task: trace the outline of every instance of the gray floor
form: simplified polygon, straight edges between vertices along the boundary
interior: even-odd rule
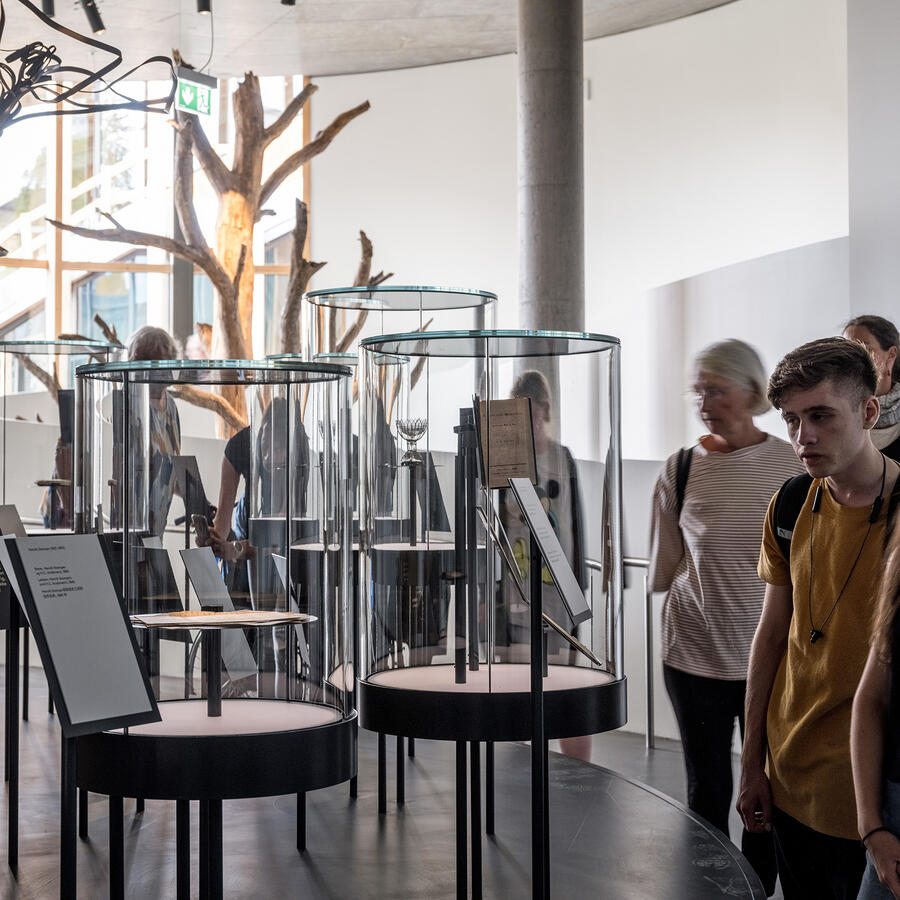
[[[356,897],[453,897],[453,796],[445,775],[452,772],[452,746],[420,741],[416,759],[408,762],[407,803],[403,808],[389,802],[388,816],[381,820],[375,816],[374,739],[364,731],[360,736],[361,791],[354,814],[337,824],[331,810],[348,806],[346,785],[309,795],[309,853],[300,858],[294,849],[294,797],[227,802],[225,816],[226,897],[345,897],[348,889],[340,887],[342,858],[332,850],[346,844],[367,866],[367,892],[353,891]],[[0,865],[0,897],[42,898],[58,896],[59,734],[55,719],[47,714],[47,693],[42,674],[32,671],[31,718],[21,731],[20,860],[18,879]],[[126,801],[126,868],[129,897],[169,897],[174,877],[174,818],[170,804],[149,801],[142,816],[135,815],[133,801]],[[683,759],[677,742],[658,740],[656,749],[647,752],[641,735],[620,732],[594,737],[591,761],[684,802]],[[485,896],[525,896],[528,892],[527,820],[514,823],[515,812],[498,795],[498,835],[485,855]],[[90,797],[90,841],[78,843],[79,896],[105,896],[107,879],[107,810],[105,797]],[[610,889],[591,892],[595,896],[641,898],[650,896],[641,880],[653,875],[639,869],[640,849],[628,843],[635,858],[604,882]],[[565,779],[571,800],[593,790],[614,795],[622,787],[582,776],[589,768],[556,756],[550,767],[555,777]],[[498,768],[516,769],[515,791],[527,791],[528,750],[514,744],[498,752]],[[667,817],[684,815],[657,803],[649,808],[640,826],[648,834]],[[564,852],[573,851],[583,831],[609,828],[610,819],[585,819],[574,826]],[[392,880],[381,872],[381,858],[391,858],[409,876]],[[446,850],[436,859],[423,859],[424,841],[435,838]],[[699,897],[694,888],[651,893],[655,897]],[[393,799],[394,739],[389,737],[389,798]],[[671,852],[690,857],[686,830]],[[6,823],[6,794],[0,791],[0,823]],[[626,789],[614,803],[636,802]],[[193,889],[197,893],[195,835]],[[726,866],[721,854],[712,854],[717,865]],[[410,884],[408,891],[396,891],[396,883]],[[569,813],[554,811],[554,824]],[[709,835],[699,836],[709,848]],[[602,881],[595,873],[592,886]],[[695,827],[690,840],[698,840]],[[192,823],[196,827],[196,803]]]

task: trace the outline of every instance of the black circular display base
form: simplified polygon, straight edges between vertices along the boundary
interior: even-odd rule
[[[420,684],[423,671],[441,668],[430,666],[396,670],[409,676],[410,687],[395,683],[388,685],[379,683],[377,674],[359,683],[360,725],[370,731],[416,738],[453,741],[518,741],[531,739],[531,695],[527,690],[509,691],[423,689]],[[621,727],[627,720],[626,697],[626,678],[612,680],[598,671],[596,681],[581,687],[543,691],[545,733],[548,740],[600,733]],[[527,682],[528,664],[521,664]]]
[[[356,775],[357,715],[311,728],[219,735],[149,735],[106,732],[77,738],[77,787],[105,795],[157,799],[239,799],[311,791],[344,782]],[[249,699],[229,702],[254,704],[261,701]]]

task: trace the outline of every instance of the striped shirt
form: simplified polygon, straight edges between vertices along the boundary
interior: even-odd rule
[[[746,680],[750,646],[761,612],[766,587],[756,573],[764,521],[769,501],[786,479],[804,470],[790,445],[769,434],[765,441],[727,453],[709,452],[699,444],[694,450],[680,521],[676,509],[675,483],[678,454],[670,456],[655,485],[651,523],[650,582],[654,591],[668,591],[662,610],[663,661],[669,666],[693,675],[729,680]]]

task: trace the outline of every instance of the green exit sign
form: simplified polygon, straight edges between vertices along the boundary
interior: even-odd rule
[[[217,87],[216,79],[193,70],[179,67],[178,72],[178,87],[176,97],[176,106],[178,110],[189,113],[208,116],[212,114]]]

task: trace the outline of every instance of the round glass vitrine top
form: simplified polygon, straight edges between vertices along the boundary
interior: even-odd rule
[[[360,345],[367,351],[390,358],[402,357],[501,358],[532,357],[558,357],[601,352],[619,347],[620,341],[616,337],[589,333],[517,330],[484,330],[480,331],[457,331],[384,335],[365,339]]]
[[[351,369],[343,365],[304,362],[298,359],[283,358],[258,360],[185,360],[139,361],[92,364],[80,366],[75,373],[80,377],[117,382],[179,384],[290,384],[334,381],[352,374]]]
[[[343,287],[306,292],[305,299],[313,305],[343,309],[363,309],[388,311],[447,310],[489,306],[497,301],[497,295],[486,290],[439,286],[395,285],[379,285],[370,287]]]
[[[53,356],[58,355],[107,355],[112,352],[125,349],[117,345],[106,342],[87,339],[70,339],[44,340],[25,339],[21,340],[0,341],[0,352],[33,355]]]
[[[319,353],[314,356],[314,361],[319,362],[326,362],[354,367],[358,366],[359,362],[358,354],[354,353],[328,352]]]

